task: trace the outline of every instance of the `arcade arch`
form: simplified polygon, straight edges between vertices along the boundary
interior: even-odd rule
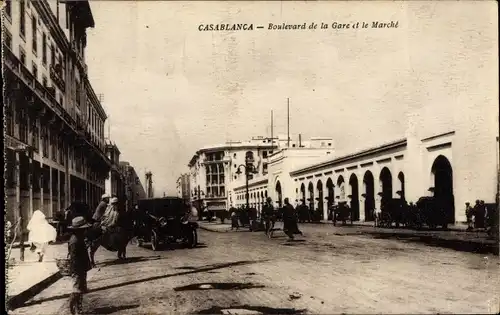
[[[279,180],[276,183],[275,189],[277,198],[278,207],[281,208],[282,206],[282,188],[280,183]]]
[[[324,207],[324,201],[323,188],[323,184],[321,180],[318,180],[316,187],[317,188],[318,196],[318,206],[317,210],[323,215]]]
[[[392,176],[390,170],[386,167],[384,167],[381,172],[380,175],[379,179],[381,188],[380,197],[381,195],[381,208],[383,208],[388,201],[392,199],[393,194],[392,189],[393,191],[392,182]]]
[[[326,186],[328,195],[328,199],[327,204],[328,209],[330,209],[330,208],[334,202],[334,197],[335,199],[334,193],[335,193],[334,189],[334,185],[332,179],[330,178],[327,179]]]
[[[309,198],[308,197],[309,203],[309,207],[310,211],[314,211],[314,187],[312,182],[310,182],[308,186]]]
[[[351,190],[350,200],[351,199],[350,205],[352,212],[353,217],[353,221],[358,221],[360,216],[359,209],[359,193],[358,180],[356,175],[352,174],[349,179],[349,183]]]
[[[374,179],[373,175],[370,171],[366,171],[363,178],[364,191],[364,195],[365,201],[364,200],[365,221],[372,221],[374,220],[375,198],[375,194]]]
[[[455,217],[453,185],[453,172],[451,164],[447,158],[443,155],[439,155],[434,161],[431,170],[431,172],[434,178],[434,196],[437,200],[442,206],[448,223],[455,223]]]

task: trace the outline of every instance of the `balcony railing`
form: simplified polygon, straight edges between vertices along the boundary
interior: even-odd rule
[[[17,58],[11,50],[4,44],[5,60],[5,65],[6,65],[21,78],[25,81],[26,85],[28,85],[42,101],[46,104],[58,115],[65,120],[70,124],[74,121],[61,105],[56,101],[55,96],[55,91],[49,90],[43,86]]]
[[[9,47],[4,44],[3,46],[4,50],[4,64],[22,80],[37,96],[40,99],[64,121],[68,125],[77,133],[77,123],[65,109],[59,104],[55,98],[55,88],[46,88],[40,83],[20,61],[10,49]],[[107,157],[104,154],[103,148],[93,144],[91,141],[88,141],[89,146],[98,152],[103,160],[108,161]],[[83,136],[88,140],[86,135]]]
[[[62,68],[60,64],[57,64],[55,67],[53,66],[50,67],[50,77],[55,84],[64,92],[65,90],[65,83],[62,74]]]

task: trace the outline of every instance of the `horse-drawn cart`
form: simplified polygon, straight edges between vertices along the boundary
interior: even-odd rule
[[[189,248],[195,247],[198,242],[198,235],[197,233],[198,223],[189,221],[190,206],[182,199],[178,198],[164,197],[166,198],[160,198],[139,200],[138,207],[138,212],[136,223],[138,226],[137,244],[141,247],[144,242],[150,242],[153,250],[159,250],[161,245],[166,244],[181,243]]]

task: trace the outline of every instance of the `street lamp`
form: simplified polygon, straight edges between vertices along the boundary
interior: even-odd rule
[[[248,211],[249,207],[249,175],[252,174],[257,174],[258,172],[255,168],[253,164],[249,163],[245,164],[240,164],[237,169],[236,174],[241,175],[242,173],[240,169],[242,166],[245,170],[246,188],[246,192],[245,196],[246,200],[246,206]]]

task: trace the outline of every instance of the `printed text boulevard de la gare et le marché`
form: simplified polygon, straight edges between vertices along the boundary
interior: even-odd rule
[[[373,21],[369,22],[361,21],[346,23],[335,22],[331,23],[320,22],[318,23],[314,22],[297,24],[279,23],[281,24],[269,23],[266,25],[262,25],[250,23],[232,24],[198,24],[198,31],[242,31],[265,30],[275,31],[280,30],[347,30],[370,29],[384,29],[399,28],[399,21],[392,21]]]

